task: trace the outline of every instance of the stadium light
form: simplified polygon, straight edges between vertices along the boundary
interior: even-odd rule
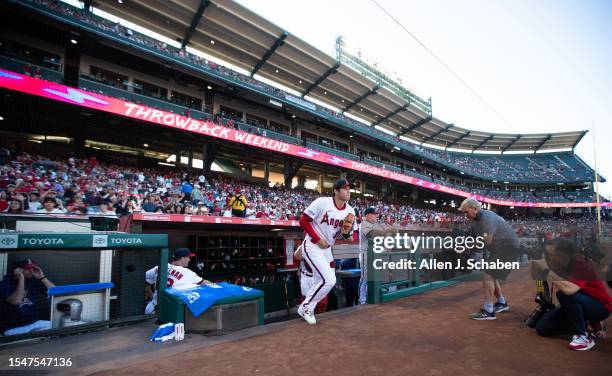
[[[123,4],[123,0],[118,0],[116,1],[120,4]]]
[[[77,40],[74,39],[70,39],[70,42],[73,44],[77,44],[78,43]]]
[[[275,69],[275,73],[279,73],[279,70],[277,69]]]
[[[0,121],[4,120],[4,117],[0,116]]]
[[[212,90],[212,86],[208,85],[207,88],[208,90]]]
[[[214,40],[210,40],[210,43],[214,45],[215,43],[215,41]]]
[[[144,143],[143,145],[144,147],[148,147],[150,146],[146,143]]]

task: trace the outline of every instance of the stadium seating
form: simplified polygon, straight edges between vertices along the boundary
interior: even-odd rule
[[[42,200],[47,196],[55,197],[61,213],[81,215],[126,215],[139,212],[149,212],[222,216],[232,216],[227,204],[232,196],[238,189],[249,201],[247,212],[251,218],[267,217],[274,219],[298,219],[307,205],[320,195],[316,192],[300,188],[289,189],[279,186],[271,188],[217,175],[209,176],[188,176],[185,172],[167,169],[150,169],[101,163],[94,157],[65,159],[22,153],[5,160],[0,166],[0,192],[5,192],[0,198],[0,212],[12,214],[39,214]],[[422,209],[370,199],[366,197],[357,197],[351,202],[359,214],[371,206],[378,208],[382,216],[390,221],[407,223],[460,222],[464,220],[463,216],[438,210]],[[185,185],[200,188],[202,195],[186,194]],[[197,210],[197,200],[202,201],[207,209],[207,214]],[[19,209],[11,210],[11,201],[20,201]],[[40,198],[31,201],[31,193]]]
[[[55,82],[62,82],[63,78],[63,74],[55,70],[39,66],[33,65],[15,58],[0,55],[0,67],[8,70],[15,71],[15,72],[28,74],[28,69],[32,69],[32,73],[30,75],[50,81]]]

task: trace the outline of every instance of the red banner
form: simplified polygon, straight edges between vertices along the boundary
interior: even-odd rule
[[[276,140],[225,127],[210,121],[203,121],[106,96],[97,94],[0,69],[0,87],[77,105],[145,121],[151,123],[183,130],[264,149],[324,163],[393,180],[463,197],[473,196],[471,193],[363,163],[351,160]],[[550,203],[518,202],[494,199],[482,196],[474,196],[480,201],[496,205],[523,207],[554,208],[569,207],[567,208],[596,207],[598,203]],[[605,207],[612,205],[609,201],[599,204]]]

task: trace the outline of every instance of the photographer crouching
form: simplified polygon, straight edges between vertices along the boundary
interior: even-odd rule
[[[590,350],[595,344],[594,337],[601,337],[605,336],[603,321],[607,319],[612,311],[612,301],[603,282],[599,279],[592,264],[578,256],[575,247],[570,241],[562,239],[556,239],[545,245],[544,259],[532,261],[532,276],[537,279],[547,280],[551,283],[552,289],[557,289],[556,296],[560,306],[544,314],[538,321],[536,325],[536,332],[542,336],[573,335],[572,339],[568,346],[571,350]],[[587,328],[587,322],[591,327],[593,332],[590,337]]]

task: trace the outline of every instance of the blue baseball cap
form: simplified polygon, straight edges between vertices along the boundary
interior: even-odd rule
[[[368,208],[364,211],[364,215],[371,214],[377,214],[377,210],[374,207],[370,207]]]
[[[193,257],[197,255],[193,253],[187,248],[179,248],[175,250],[173,254],[173,259],[176,260],[177,260],[184,257]]]

